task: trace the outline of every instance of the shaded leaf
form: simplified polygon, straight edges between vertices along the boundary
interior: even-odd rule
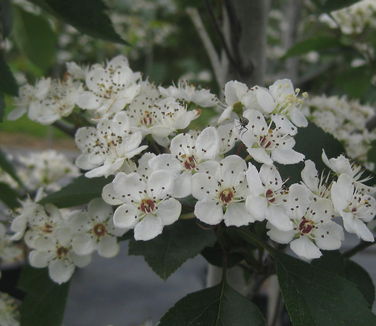
[[[40,0],[35,2],[40,5],[45,8],[47,6],[54,15],[67,23],[72,25],[80,31],[93,37],[119,43],[126,43],[115,31],[112,25],[111,21],[106,13],[107,7],[102,0],[63,0],[65,1],[57,0]]]
[[[18,286],[22,290],[27,293],[23,301],[21,307],[21,326],[61,326],[63,318],[65,306],[69,288],[69,283],[65,283],[61,285],[53,282],[49,277],[47,269],[35,269],[29,266],[25,266],[22,271]]]
[[[371,87],[374,88],[371,84],[371,79],[373,74],[372,70],[367,66],[360,66],[362,67],[357,67],[346,70],[338,75],[334,82],[336,86],[337,86],[344,92],[351,97],[361,98],[368,92]]]
[[[21,180],[17,175],[16,171],[13,165],[7,158],[5,153],[0,149],[0,168],[11,176],[16,182],[22,186],[23,184]]]
[[[10,0],[2,0],[0,3],[0,33],[3,37],[4,38],[8,37],[11,30],[12,22],[11,7]]]
[[[16,19],[14,29],[14,36],[17,44],[20,49],[31,62],[41,69],[44,70],[48,69],[54,63],[57,49],[57,38],[50,24],[46,18],[41,15],[32,14],[20,8],[16,8],[15,12],[16,14]]]
[[[205,289],[188,295],[176,303],[161,319],[159,326],[215,326],[265,326],[264,318],[258,308],[250,301],[235,291],[227,283],[223,282],[215,287]]]
[[[213,245],[216,239],[214,231],[210,230],[203,230],[196,224],[194,220],[179,220],[173,224],[164,228],[163,233],[154,239],[147,241],[139,241],[131,240],[129,244],[129,255],[141,255],[152,269],[157,274],[163,279],[167,279],[171,274],[187,260],[194,257],[200,253],[205,247]]]
[[[338,38],[329,36],[317,36],[315,37],[298,42],[288,49],[284,57],[285,58],[306,54],[312,51],[318,51],[331,48],[337,47],[341,45]]]
[[[0,122],[3,122],[4,118],[5,110],[5,101],[4,96],[1,92],[0,94]]]
[[[376,326],[376,317],[368,307],[368,303],[353,282],[351,282],[336,274],[286,255],[281,253],[275,254],[277,271],[280,286],[283,298],[293,326],[342,326],[346,325],[367,326]]]
[[[18,86],[16,81],[9,67],[5,61],[4,57],[2,52],[0,50],[0,92],[3,93],[13,96],[17,96],[18,94]]]
[[[51,203],[55,205],[60,208],[70,207],[75,206],[82,205],[87,203],[91,200],[95,198],[101,197],[103,187],[112,181],[111,177],[107,179],[103,177],[97,178],[86,178],[85,176],[81,176],[71,181],[73,182],[60,190],[45,197],[39,202],[42,204]]]
[[[352,5],[357,2],[359,2],[359,0],[314,0],[314,2],[322,12],[329,12],[341,9]]]
[[[1,201],[7,206],[12,209],[16,208],[16,207],[20,206],[20,205],[17,199],[18,199],[18,193],[14,190],[7,184],[2,182],[0,182],[0,201]]]

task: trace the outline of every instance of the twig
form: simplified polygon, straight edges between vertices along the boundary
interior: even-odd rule
[[[75,128],[73,128],[69,126],[61,121],[57,121],[53,123],[53,126],[60,130],[66,134],[72,137],[74,137],[76,132]]]
[[[349,258],[353,256],[359,252],[375,244],[375,242],[365,242],[363,241],[358,244],[358,245],[347,251],[343,253],[343,256]]]
[[[220,88],[224,83],[224,78],[220,61],[219,57],[215,48],[205,28],[202,20],[197,9],[196,8],[188,7],[186,11],[192,22],[202,42],[209,57],[214,73],[217,82]]]

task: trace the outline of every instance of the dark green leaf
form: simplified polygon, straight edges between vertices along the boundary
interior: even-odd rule
[[[1,92],[0,95],[0,122],[3,122],[5,111],[5,101],[4,96]]]
[[[154,239],[147,241],[139,241],[131,240],[129,246],[129,255],[142,255],[153,271],[163,279],[167,279],[171,274],[187,260],[199,254],[205,247],[213,245],[216,239],[214,232],[211,230],[204,230],[197,225],[194,220],[181,220],[164,228],[163,233]]]
[[[18,199],[18,193],[14,190],[8,185],[6,183],[0,182],[0,200],[10,208],[12,209],[17,207],[20,205],[17,199]]]
[[[4,57],[2,52],[0,50],[0,92],[8,94],[12,96],[17,96],[18,94],[18,86],[16,81],[9,67],[5,61]]]
[[[0,33],[3,38],[9,37],[8,36],[11,30],[12,21],[11,8],[10,0],[2,0],[0,3]]]
[[[283,298],[293,326],[349,326],[353,325],[360,326],[376,326],[376,316],[372,314],[365,299],[354,283],[336,274],[286,255],[280,253],[275,255],[278,278]]]
[[[351,97],[362,98],[369,90],[372,87],[371,82],[372,74],[372,70],[367,66],[363,66],[361,67],[351,68],[339,74],[333,83],[337,86],[344,92]]]
[[[314,2],[322,12],[329,12],[341,9],[349,6],[359,1],[360,0],[314,0]]]
[[[19,177],[18,177],[15,169],[13,165],[7,158],[5,153],[0,149],[0,169],[1,169],[7,173],[17,182],[22,186],[23,184]]]
[[[341,45],[338,38],[329,36],[317,36],[312,38],[304,40],[295,44],[290,48],[288,50],[284,56],[285,58],[302,55],[312,51],[318,51],[331,48],[337,47]]]
[[[118,43],[126,43],[115,31],[109,18],[106,12],[108,8],[102,0],[63,0],[65,1],[57,0],[44,0],[44,8],[46,4],[49,7],[53,14],[67,23],[72,25],[80,31],[96,38],[99,38]]]
[[[309,159],[314,161],[319,172],[326,168],[326,167],[321,158],[323,148],[329,158],[336,157],[344,152],[342,144],[332,136],[313,123],[309,123],[308,127],[304,128],[300,128],[298,134],[294,137],[296,141],[295,150],[305,155],[305,159]],[[278,165],[279,170],[284,179],[288,179],[288,183],[290,184],[301,181],[300,173],[305,164],[301,163],[297,165]]]
[[[92,199],[96,198],[101,197],[102,190],[104,186],[112,181],[111,178],[107,178],[102,177],[98,178],[87,178],[84,176],[80,176],[71,183],[65,187],[58,191],[47,196],[40,201],[41,204],[51,203],[61,208],[76,206],[86,204]]]
[[[57,47],[56,48],[57,40],[56,36],[50,24],[46,18],[41,15],[32,14],[18,7],[15,12],[16,14],[16,18],[14,32],[14,36],[17,44],[20,49],[32,63],[43,70],[47,70],[54,63],[56,55]]]
[[[21,307],[21,326],[61,326],[63,318],[65,306],[69,288],[69,283],[66,283],[59,285],[50,280],[47,269],[35,269],[26,265],[21,274],[18,287],[26,293],[26,296],[23,301]]]
[[[188,295],[176,303],[163,317],[158,325],[161,326],[236,326],[265,326],[264,318],[258,308],[250,301],[232,289],[230,286],[223,282],[217,286],[199,291]]]
[[[223,251],[219,243],[217,243],[213,246],[207,247],[203,249],[201,253],[204,258],[211,264],[220,267],[224,266],[223,265]],[[239,253],[231,253],[227,254],[227,261],[226,263],[229,268],[234,266],[240,262],[244,259],[243,255]]]

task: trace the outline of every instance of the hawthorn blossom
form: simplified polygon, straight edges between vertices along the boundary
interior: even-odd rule
[[[77,100],[77,105],[83,109],[94,110],[98,117],[102,117],[121,111],[127,104],[131,103],[140,90],[139,81],[141,77],[140,73],[132,71],[129,66],[127,58],[123,56],[118,56],[107,62],[106,66],[96,65],[92,66],[86,74],[85,81],[86,90],[82,91]]]
[[[372,233],[365,224],[373,219],[376,214],[376,202],[375,198],[365,191],[354,182],[352,177],[347,174],[341,174],[336,182],[333,182],[331,189],[331,196],[335,210],[342,217],[344,226],[347,232],[355,234],[365,241],[374,242],[374,237]]]
[[[231,155],[216,163],[216,168],[204,173],[200,172],[195,174],[192,178],[192,195],[198,200],[195,206],[194,213],[197,218],[205,223],[213,225],[218,224],[223,220],[227,226],[237,226],[246,225],[256,220],[246,209],[244,201],[246,196],[246,190],[245,173],[247,169],[245,161],[237,155]]]
[[[76,134],[75,139],[77,145],[82,152],[76,160],[76,165],[85,170],[91,170],[85,174],[88,177],[108,176],[121,169],[125,161],[142,152],[148,146],[144,145],[140,146],[142,141],[142,136],[141,132],[134,132],[130,131],[130,122],[128,117],[125,112],[119,112],[111,119],[105,119],[100,121],[96,127],[84,127],[79,129]]]
[[[4,326],[19,326],[20,324],[20,312],[19,310],[20,306],[20,302],[8,294],[4,292],[0,292],[0,317],[1,325]]]
[[[305,165],[301,173],[302,182],[311,192],[315,196],[329,199],[330,195],[330,185],[327,184],[329,176],[324,177],[324,175],[318,176],[318,172],[313,161],[309,160],[305,160]]]
[[[322,255],[320,250],[334,250],[339,249],[344,238],[343,228],[332,220],[334,215],[332,202],[329,199],[319,198],[314,199],[310,192],[305,186],[297,184],[293,184],[289,189],[286,205],[291,220],[294,226],[292,230],[288,231],[279,230],[269,223],[268,226],[269,230],[267,234],[273,240],[279,243],[285,244],[290,243],[290,247],[295,254],[308,260],[318,258]]]
[[[296,164],[304,159],[304,155],[293,150],[295,144],[295,140],[289,134],[284,132],[281,128],[273,128],[273,122],[268,125],[262,113],[255,110],[247,110],[244,114],[248,121],[245,131],[240,133],[240,140],[246,145],[248,153],[250,154],[253,159],[260,163],[271,165],[274,161],[281,164]]]
[[[122,235],[128,230],[124,229],[118,229],[114,227],[112,219],[113,214],[112,207],[106,204],[103,200],[98,198],[90,201],[87,211],[80,211],[73,213],[71,218],[72,227],[76,230],[72,240],[72,247],[74,252],[79,255],[87,255],[92,253],[97,250],[99,255],[108,258],[116,256],[119,251],[119,246],[117,241],[117,237]]]
[[[164,170],[159,170],[151,173],[149,177],[146,181],[137,173],[126,174],[119,171],[112,183],[112,191],[106,191],[105,196],[102,196],[105,201],[111,204],[118,199],[122,204],[116,209],[113,218],[113,222],[116,228],[134,229],[134,236],[136,240],[149,240],[154,238],[162,232],[164,226],[172,224],[179,218],[181,211],[181,203],[174,198],[171,198],[173,183],[173,174]]]
[[[191,179],[193,174],[197,172],[204,172],[210,169],[216,162],[209,162],[217,157],[219,149],[219,137],[217,131],[214,127],[209,127],[205,129],[196,137],[190,134],[179,134],[172,139],[170,147],[170,154],[161,154],[157,156],[150,161],[150,167],[155,170],[161,169],[173,172],[177,176],[174,180],[173,195],[177,198],[182,198],[191,194]]]
[[[261,221],[267,219],[271,225],[283,231],[287,231],[292,230],[293,225],[286,211],[285,204],[287,192],[283,187],[282,179],[276,167],[272,165],[268,165],[262,164],[259,173],[254,165],[250,164],[249,165],[246,175],[249,193],[246,199],[246,208],[257,220]]]

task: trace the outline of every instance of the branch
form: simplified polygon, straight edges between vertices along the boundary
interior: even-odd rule
[[[52,125],[66,134],[72,137],[74,137],[76,132],[76,129],[66,124],[61,121],[57,121],[52,124]]]
[[[205,28],[202,20],[197,9],[190,7],[186,9],[186,11],[192,22],[200,38],[209,57],[214,73],[217,82],[220,88],[224,83],[224,78],[220,61],[219,57],[215,48]]]
[[[343,253],[343,256],[347,258],[349,258],[355,255],[359,252],[375,244],[375,242],[367,242],[363,241],[358,244],[358,245],[347,251]]]

